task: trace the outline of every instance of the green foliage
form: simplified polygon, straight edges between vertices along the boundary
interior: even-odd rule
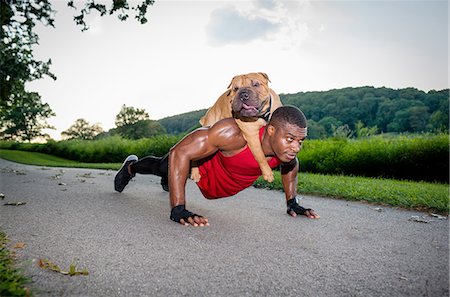
[[[298,155],[302,171],[326,174],[338,174],[403,179],[448,182],[449,158],[449,137],[445,134],[437,135],[408,135],[398,136],[380,135],[372,137],[357,139],[337,138],[325,140],[308,140],[304,142],[303,149]],[[130,154],[135,154],[141,157],[148,155],[161,156],[167,153],[171,147],[179,141],[182,136],[164,135],[159,135],[154,137],[141,139],[133,141],[116,136],[90,141],[80,140],[50,141],[45,144],[31,144],[0,141],[0,148],[41,152],[83,162],[107,163],[112,162],[120,162]]]
[[[2,231],[0,231],[0,296],[8,296],[12,297],[27,296],[31,296],[31,292],[25,287],[29,282],[29,280],[23,276],[21,271],[14,267],[14,261],[9,251],[6,246],[8,241],[6,234]]]
[[[195,129],[196,128],[200,127],[199,120],[206,113],[207,109],[198,110],[169,117],[158,120],[159,123],[165,127],[167,133],[172,134],[181,134],[186,133]]]
[[[0,97],[0,130],[2,139],[29,140],[38,137],[46,136],[40,130],[51,127],[45,122],[47,118],[54,115],[49,105],[42,103],[39,94],[25,91],[25,83],[48,76],[53,79],[57,77],[50,71],[51,59],[45,62],[34,59],[33,48],[38,45],[39,37],[34,31],[36,24],[40,23],[54,27],[54,13],[51,2],[47,0],[0,0]],[[131,9],[136,11],[136,19],[142,23],[147,22],[146,15],[148,6],[153,4],[154,0],[144,0],[139,4],[129,5],[127,0],[112,0],[110,9],[106,9],[106,5],[97,3],[93,0],[86,0],[80,14],[74,18],[76,23],[83,26],[83,31],[88,28],[84,21],[84,16],[94,10],[98,11],[101,15],[118,13],[118,18],[125,21],[128,17],[127,12]],[[68,5],[76,9],[73,1],[68,1]]]
[[[302,92],[294,94],[280,94],[283,104],[295,105],[303,111],[308,119],[310,125],[313,129],[310,138],[319,138],[330,137],[339,127],[347,125],[349,129],[358,132],[357,122],[370,129],[376,127],[379,132],[448,132],[449,126],[449,89],[425,92],[413,88],[409,88],[396,90],[388,88],[360,87],[339,89],[322,92]]]
[[[50,141],[44,144],[28,144],[22,143],[0,142],[0,148],[5,149],[32,151],[49,154],[72,160],[89,163],[111,163],[122,162],[129,154],[135,154],[141,157],[148,155],[162,156],[168,152],[172,146],[180,140],[180,137],[171,135],[161,135],[150,138],[145,138],[137,140],[131,140],[125,139],[119,136],[114,136],[97,140],[78,140]]]
[[[433,181],[448,182],[449,176],[449,137],[445,134],[438,135],[406,135],[393,137],[385,136],[379,136],[355,140],[346,139],[312,140],[305,141],[303,149],[299,154],[299,159],[301,163],[301,171],[329,174],[338,174],[364,176]]]
[[[84,8],[80,9],[80,14],[74,17],[76,24],[82,26],[82,32],[89,29],[83,18],[94,10],[98,12],[102,16],[107,14],[112,15],[118,12],[117,16],[120,21],[124,21],[129,18],[128,11],[131,9],[136,11],[137,12],[135,16],[136,20],[143,24],[144,24],[148,21],[146,17],[148,6],[153,5],[155,1],[153,0],[144,0],[139,3],[141,4],[136,4],[135,1],[129,1],[136,5],[130,6],[127,0],[116,0],[112,1],[110,8],[108,9],[107,5],[98,3],[93,0],[89,0],[84,2]],[[74,3],[79,3],[72,0],[68,0],[68,6],[77,9]]]
[[[34,27],[37,22],[53,26],[54,22],[50,3],[46,0],[40,1],[20,1],[1,0],[1,10],[0,19],[1,23],[0,36],[0,133],[1,139],[12,139],[20,141],[33,139],[45,135],[40,131],[45,128],[52,128],[46,122],[47,118],[54,115],[49,105],[42,103],[39,94],[25,90],[25,83],[47,76],[56,79],[49,69],[52,61],[42,62],[33,58],[33,46],[38,45],[38,36],[33,31]]]
[[[38,137],[48,138],[50,137],[46,134],[41,131],[46,128],[55,129],[46,122],[47,118],[55,115],[47,103],[43,104],[38,93],[32,92],[27,92],[23,90],[15,89],[16,93],[13,95],[14,99],[14,103],[0,113],[0,120],[1,124],[0,131],[0,139],[7,139],[19,141],[30,141]]]
[[[121,126],[115,129],[114,132],[123,137],[129,139],[134,139],[149,138],[158,135],[166,134],[166,130],[164,128],[159,122],[151,120],[143,120],[130,124]]]
[[[443,184],[422,182],[402,181],[387,179],[371,178],[347,176],[304,173],[299,174],[298,193],[303,194],[313,194],[317,195],[356,201],[366,201],[372,203],[423,210],[434,211],[447,214],[449,210],[448,184]],[[275,181],[269,184],[260,177],[255,183],[255,187],[266,188],[276,190],[282,190],[281,176],[279,172],[275,172]]]
[[[73,125],[66,130],[61,133],[61,135],[67,139],[77,139],[90,140],[94,139],[97,135],[103,132],[103,129],[97,124],[90,125],[86,120],[82,119],[77,119]]]
[[[148,120],[149,116],[145,109],[140,109],[132,107],[128,107],[124,104],[121,109],[119,113],[119,114],[116,115],[115,123],[116,127],[120,127],[134,124],[140,121]]]

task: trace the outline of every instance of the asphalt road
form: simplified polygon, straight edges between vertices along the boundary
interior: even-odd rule
[[[5,196],[0,205],[0,228],[9,235],[10,243],[27,275],[33,280],[32,287],[38,296],[449,296],[449,227],[447,218],[440,219],[424,213],[306,195],[302,205],[315,209],[322,217],[318,220],[311,220],[304,217],[290,218],[285,212],[284,193],[250,188],[233,197],[211,201],[203,198],[193,182],[187,182],[188,209],[208,217],[211,226],[199,228],[181,226],[169,220],[168,194],[160,189],[158,176],[137,176],[121,194],[113,191],[114,172],[101,170],[47,168],[16,164],[0,159],[1,191]],[[69,276],[38,267],[38,259],[47,259],[67,270],[71,262],[75,260],[78,268],[87,268],[89,276]],[[20,201],[27,204],[18,206],[10,206],[3,203]],[[24,248],[14,249],[13,245],[24,242]],[[416,222],[418,218],[427,222]]]

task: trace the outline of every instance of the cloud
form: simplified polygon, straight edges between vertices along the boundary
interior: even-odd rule
[[[239,11],[234,6],[229,6],[217,9],[212,12],[210,21],[206,29],[207,36],[209,44],[215,46],[221,46],[232,43],[247,43],[254,40],[267,38],[270,34],[277,32],[280,28],[280,24],[269,19],[253,14],[245,14]]]
[[[299,49],[305,41],[311,38],[311,28],[315,32],[319,32],[319,25],[313,21],[314,13],[310,1],[305,0],[295,1],[258,0],[248,3],[236,2],[235,6],[229,5],[212,11],[209,22],[206,29],[207,39],[208,43],[213,46],[223,46],[229,44],[243,44],[255,40],[273,41],[278,47],[284,50],[293,49]]]

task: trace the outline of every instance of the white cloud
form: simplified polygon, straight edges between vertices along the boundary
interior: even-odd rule
[[[311,25],[320,27],[313,24],[313,14],[309,1],[286,1],[258,0],[250,4],[238,2],[215,10],[211,13],[210,20],[206,28],[208,43],[212,46],[223,46],[231,44],[241,44],[256,40],[272,41],[277,44],[280,49],[299,49],[305,41],[310,38],[311,31],[310,29]]]
[[[209,44],[215,46],[225,45],[231,43],[246,43],[256,39],[264,38],[269,34],[279,30],[279,24],[262,17],[243,13],[239,11],[233,6],[228,6],[214,10],[211,14],[211,19],[206,29]]]

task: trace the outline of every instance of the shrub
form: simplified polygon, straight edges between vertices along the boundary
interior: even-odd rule
[[[446,134],[438,135],[406,135],[395,137],[376,136],[359,140],[309,140],[305,142],[304,148],[299,154],[302,171],[317,173],[351,175],[403,179],[448,182],[449,158],[449,140]]]

